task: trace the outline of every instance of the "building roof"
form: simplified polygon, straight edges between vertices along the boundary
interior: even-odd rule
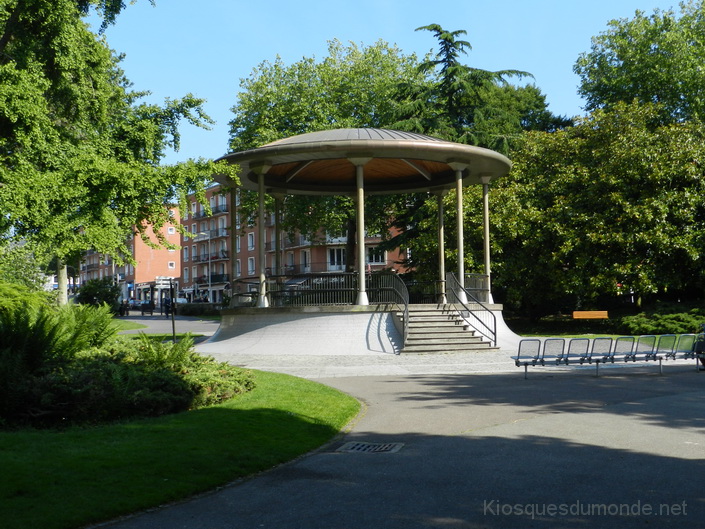
[[[507,175],[512,163],[504,156],[489,149],[451,142],[419,134],[393,130],[369,128],[353,128],[313,132],[282,139],[257,148],[226,155],[222,159],[241,167],[240,178],[242,186],[248,189],[258,189],[258,175],[263,172],[266,191],[293,194],[350,194],[356,191],[356,164],[364,164],[364,188],[366,194],[386,194],[449,189],[455,186],[455,170],[462,169],[463,185],[479,184]],[[226,185],[232,185],[228,178],[216,176],[216,180]]]

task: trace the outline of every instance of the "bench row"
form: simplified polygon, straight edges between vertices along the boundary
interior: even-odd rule
[[[526,379],[528,366],[561,366],[595,364],[598,377],[600,364],[620,362],[659,362],[659,369],[662,374],[662,360],[691,359],[701,360],[705,359],[705,334],[668,334],[662,335],[621,336],[616,338],[607,337],[566,339],[562,338],[530,339],[522,339],[519,344],[517,356],[513,356],[516,366],[525,368]]]

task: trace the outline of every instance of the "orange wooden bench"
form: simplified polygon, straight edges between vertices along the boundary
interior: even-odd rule
[[[591,310],[589,311],[574,311],[572,315],[573,319],[608,319],[608,311],[603,311]]]

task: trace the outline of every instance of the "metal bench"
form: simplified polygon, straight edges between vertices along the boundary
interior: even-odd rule
[[[663,361],[695,359],[698,370],[700,362],[705,364],[705,333],[700,334],[621,336],[614,339],[606,337],[568,339],[568,344],[566,349],[566,338],[547,338],[542,340],[537,338],[523,339],[519,343],[517,356],[512,356],[517,367],[524,367],[524,374],[527,379],[529,366],[583,366],[594,363],[598,377],[600,364],[659,362],[659,373],[663,375]]]

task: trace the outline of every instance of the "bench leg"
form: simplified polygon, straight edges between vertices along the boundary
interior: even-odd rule
[[[599,364],[600,364],[599,360],[597,361],[596,362],[596,377],[599,377]]]
[[[526,364],[524,365],[525,371],[525,377],[524,375],[525,381],[528,377],[528,372],[527,374],[528,368],[528,364]]]
[[[663,359],[659,358],[659,369],[660,375],[663,375],[662,364],[662,360]]]

